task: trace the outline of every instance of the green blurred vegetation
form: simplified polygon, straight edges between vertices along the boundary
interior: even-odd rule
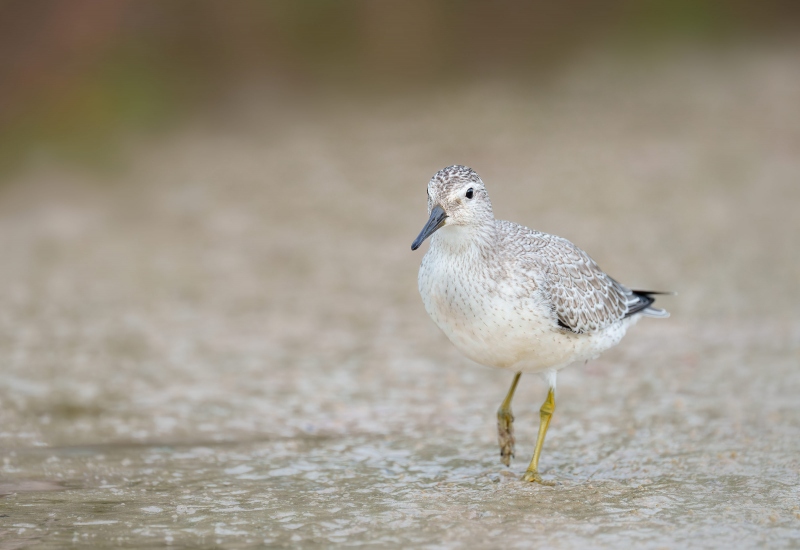
[[[109,159],[117,149],[112,138],[119,130],[155,129],[174,119],[180,112],[178,96],[170,86],[167,78],[139,59],[123,55],[115,55],[108,61],[72,82],[60,93],[46,96],[31,102],[25,111],[12,116],[0,142],[0,169],[7,169],[29,160],[35,161],[34,155],[63,157],[82,162],[96,164]]]
[[[335,90],[375,95],[484,78],[536,79],[586,49],[603,48],[634,56],[666,43],[691,42],[718,44],[787,34],[796,31],[800,4],[784,0],[761,1],[653,0],[494,2],[462,0],[375,2],[364,0],[253,1],[217,2],[198,0],[16,0],[2,2],[4,16],[0,20],[0,171],[7,171],[40,158],[63,158],[96,164],[113,157],[119,135],[164,128],[201,107],[205,107],[243,87],[263,86],[290,90],[317,97]]]

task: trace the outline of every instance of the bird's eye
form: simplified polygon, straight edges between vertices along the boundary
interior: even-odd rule
[[[469,188],[466,192],[466,198],[471,199],[473,198],[473,193],[474,195],[473,188]]]

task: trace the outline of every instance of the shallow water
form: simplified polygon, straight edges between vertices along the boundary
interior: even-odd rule
[[[0,301],[0,548],[372,545],[456,547],[797,547],[800,543],[800,350],[798,218],[800,199],[800,73],[793,52],[778,49],[708,58],[688,54],[645,69],[593,59],[555,78],[547,90],[501,84],[364,104],[343,100],[277,113],[257,103],[130,152],[130,168],[115,176],[86,175],[74,170],[41,167],[4,186],[0,200]],[[619,347],[587,365],[570,367],[559,376],[557,406],[540,466],[554,488],[518,482],[530,458],[545,387],[535,376],[524,376],[515,399],[517,455],[509,470],[500,465],[493,417],[512,375],[479,367],[461,358],[427,318],[415,289],[420,255],[407,250],[425,219],[424,184],[433,172],[451,162],[471,163],[488,183],[497,216],[568,237],[587,250],[615,277],[634,286],[679,290],[679,297],[662,299],[673,318],[639,322]]]

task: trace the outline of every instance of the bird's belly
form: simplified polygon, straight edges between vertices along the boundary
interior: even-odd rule
[[[553,332],[553,321],[545,315],[539,314],[533,300],[510,301],[502,295],[487,295],[467,297],[451,288],[446,292],[436,292],[422,293],[426,309],[433,320],[462,354],[483,365],[504,368],[512,368],[523,360],[530,362],[531,352],[539,349],[546,352],[540,356],[545,364],[553,359],[542,346]],[[542,369],[549,365],[542,365]]]
[[[598,333],[588,334],[578,334],[559,329],[545,307],[533,298],[512,300],[501,294],[468,295],[449,286],[445,289],[433,286],[420,288],[424,304],[429,315],[459,351],[472,360],[483,365],[526,372],[536,372],[560,368],[574,362],[592,358],[616,344],[624,334],[628,324],[623,322]]]
[[[483,365],[531,373],[554,369],[558,370],[570,364],[591,359],[617,344],[625,333],[628,324],[627,320],[598,333],[586,334],[577,334],[552,327],[550,320],[541,319],[540,322],[528,322],[515,325],[494,325],[490,323],[481,330],[461,324],[446,323],[437,323],[459,351],[469,358]]]

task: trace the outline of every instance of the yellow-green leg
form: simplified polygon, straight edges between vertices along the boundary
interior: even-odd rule
[[[549,389],[548,395],[540,410],[540,424],[535,448],[533,457],[523,477],[523,481],[536,482],[546,485],[552,485],[555,483],[543,481],[538,471],[538,464],[545,437],[547,432],[552,415],[555,410],[554,388]]]
[[[501,461],[506,466],[510,466],[510,460],[514,455],[514,449],[515,439],[513,433],[513,424],[514,418],[511,408],[511,404],[515,390],[522,373],[518,371],[515,375],[507,395],[497,412],[498,442],[500,447]]]

